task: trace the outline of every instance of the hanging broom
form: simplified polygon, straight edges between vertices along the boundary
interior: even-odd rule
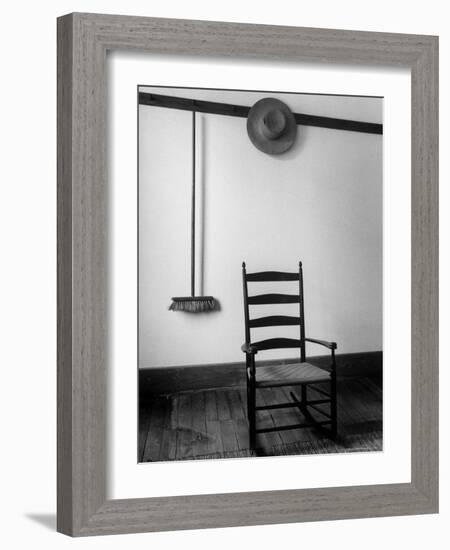
[[[191,213],[191,296],[185,297],[172,297],[172,302],[168,310],[177,311],[182,311],[190,313],[195,313],[215,311],[219,309],[219,303],[213,296],[195,296],[195,201],[196,199],[195,194],[196,172],[195,174],[196,157],[195,153],[196,149],[196,113],[193,109],[192,126],[192,190]]]

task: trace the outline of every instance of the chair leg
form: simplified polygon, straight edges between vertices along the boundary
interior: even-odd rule
[[[300,410],[304,413],[307,409],[307,385],[305,384],[304,383],[301,387],[301,401]]]
[[[337,390],[336,377],[335,374],[332,378],[331,383],[331,423],[332,421],[331,428],[331,435],[333,440],[337,443],[338,437],[337,411]]]
[[[337,407],[336,384],[335,376],[331,381],[330,396],[330,412],[331,428],[325,428],[322,426],[314,426],[316,420],[308,410],[307,391],[307,385],[301,385],[301,400],[298,399],[292,391],[290,394],[294,402],[296,402],[299,409],[307,420],[311,422],[311,426],[316,428],[320,432],[329,437],[334,441],[337,442],[338,438],[337,423]]]
[[[253,382],[251,378],[247,380],[247,409],[249,425],[249,444],[250,450],[255,450],[256,444],[256,402],[255,387]]]
[[[247,392],[247,419],[250,424],[250,412],[251,408],[250,397],[250,383],[248,379],[247,380],[246,390]]]

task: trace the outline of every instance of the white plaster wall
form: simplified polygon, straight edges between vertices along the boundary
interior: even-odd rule
[[[142,105],[139,109],[139,364],[141,368],[239,361],[243,359],[240,347],[244,339],[241,264],[245,259],[249,271],[269,269],[295,271],[300,259],[304,267],[306,330],[308,336],[337,341],[339,353],[382,350],[382,136],[300,126],[296,145],[282,156],[264,155],[251,144],[246,131],[246,119],[214,115],[197,114],[197,189],[198,195],[197,276],[204,293],[215,296],[221,303],[221,312],[194,315],[168,311],[172,296],[188,295],[190,288],[191,113]],[[152,88],[153,92],[249,105],[268,95],[282,99],[296,112],[382,123],[382,99]],[[255,336],[263,338],[278,335],[298,336],[293,327],[256,329]],[[283,306],[259,306],[259,313],[272,313],[297,310],[295,305]],[[295,350],[278,350],[260,354],[265,357],[295,355]],[[277,288],[260,282],[254,293]],[[311,345],[310,354],[322,354],[323,349]],[[292,283],[284,283],[286,292]]]

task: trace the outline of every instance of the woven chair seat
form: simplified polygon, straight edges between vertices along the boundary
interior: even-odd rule
[[[310,383],[317,382],[325,382],[330,381],[330,372],[306,362],[301,362],[290,364],[279,364],[256,367],[256,387],[273,387],[282,386],[299,385],[306,382]]]

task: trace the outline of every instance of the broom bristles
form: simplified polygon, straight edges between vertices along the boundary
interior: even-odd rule
[[[182,311],[190,313],[198,313],[205,312],[216,311],[220,308],[219,303],[214,297],[210,296],[201,296],[195,297],[176,297],[172,298],[172,302],[170,306],[169,305],[169,310],[174,311]]]

